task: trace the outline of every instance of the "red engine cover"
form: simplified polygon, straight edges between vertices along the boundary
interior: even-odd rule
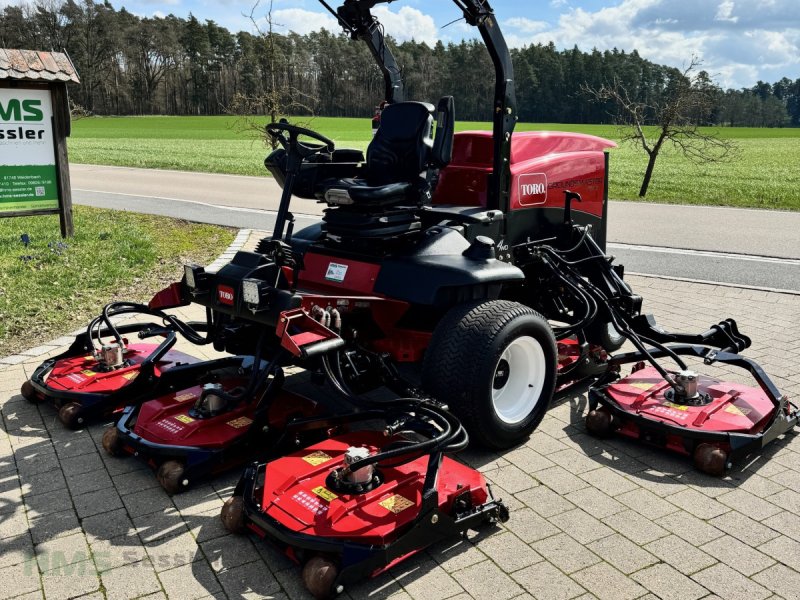
[[[426,469],[429,458],[425,456],[397,468],[380,468],[385,483],[368,493],[355,495],[337,493],[326,487],[326,478],[333,468],[342,466],[344,453],[349,446],[367,447],[373,454],[390,441],[381,434],[376,432],[356,432],[326,440],[303,450],[267,463],[262,506],[264,512],[291,531],[329,538],[335,538],[365,544],[386,544],[395,539],[418,514]],[[440,468],[438,482],[439,503],[441,511],[449,511],[456,496],[464,493],[468,489],[474,505],[484,504],[488,497],[485,480],[480,473],[454,460],[445,457]]]
[[[99,362],[90,355],[65,358],[57,361],[46,381],[47,386],[55,390],[85,393],[108,394],[123,388],[137,377],[141,363],[157,348],[157,344],[131,344],[127,347],[124,357],[131,365],[112,371],[104,372],[98,369]],[[190,364],[197,363],[199,359],[177,351],[169,351],[156,366],[156,375],[178,364]]]
[[[715,432],[734,432],[748,434],[759,433],[773,414],[774,405],[761,389],[734,383],[722,382],[706,376],[699,376],[699,392],[711,395],[712,401],[704,406],[691,406],[670,402],[665,395],[670,388],[655,368],[646,367],[607,387],[606,392],[623,410],[654,420],[692,430]],[[619,432],[638,437],[637,429],[626,423]],[[679,444],[675,449],[684,452],[683,445]]]
[[[243,402],[232,410],[211,418],[199,419],[190,416],[189,412],[201,394],[203,388],[199,385],[154,399],[142,404],[133,431],[147,441],[162,444],[199,447],[210,449],[223,448],[248,432],[256,406],[256,402]],[[290,417],[299,415],[310,416],[315,413],[316,403],[306,398],[283,390],[278,398],[273,399],[269,415],[269,423],[271,427],[282,427]],[[246,378],[231,378],[221,382],[224,390],[230,391],[237,387],[247,386]]]

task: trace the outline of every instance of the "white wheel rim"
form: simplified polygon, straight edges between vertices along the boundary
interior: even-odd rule
[[[528,417],[540,401],[545,379],[546,365],[544,350],[537,340],[529,336],[522,336],[513,340],[506,348],[497,363],[492,384],[492,401],[495,413],[501,421],[513,425],[521,422]]]

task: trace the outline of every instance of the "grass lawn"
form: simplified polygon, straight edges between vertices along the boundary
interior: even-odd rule
[[[75,123],[69,145],[70,157],[73,162],[251,175],[268,175],[262,165],[266,150],[263,142],[236,131],[233,117],[122,117],[83,119]],[[717,128],[719,136],[735,139],[740,150],[731,162],[696,166],[668,147],[662,151],[648,195],[647,201],[800,210],[800,129]],[[611,151],[610,196],[615,199],[638,200],[638,193],[647,158],[640,149],[626,145]],[[371,137],[370,119],[319,118],[312,119],[308,126],[335,140],[339,147],[365,148]],[[619,138],[619,131],[615,126],[593,125],[533,124],[520,123],[517,130],[558,130],[588,133],[614,140]],[[490,124],[463,122],[458,124],[458,130],[488,129]]]
[[[194,224],[162,217],[77,206],[74,211],[75,237],[62,243],[57,216],[44,216],[0,219],[0,356],[38,345],[87,323],[106,303],[116,300],[148,301],[157,290],[181,277],[183,262],[206,264],[214,260],[231,242],[234,236],[233,230],[214,226]],[[31,242],[26,246],[20,239],[25,233]]]

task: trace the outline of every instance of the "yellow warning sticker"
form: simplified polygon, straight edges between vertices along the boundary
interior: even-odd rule
[[[333,458],[331,456],[322,451],[316,451],[306,456],[302,459],[313,466],[317,466],[326,462],[327,462]]]
[[[90,355],[86,356],[82,359],[86,362],[89,362],[94,360],[94,357]]]
[[[396,494],[383,500],[379,504],[391,512],[397,514],[415,505],[414,502],[400,495]]]
[[[630,385],[630,386],[641,390],[646,391],[650,389],[656,385],[655,383],[641,382],[634,382],[628,385]]]
[[[749,415],[753,411],[749,408],[745,408],[739,407],[735,405],[729,405],[724,408],[724,412],[738,416],[745,416]]]
[[[90,370],[86,369],[88,370],[83,370],[81,373],[89,378],[97,374],[94,371]]]
[[[195,420],[193,418],[187,415],[179,415],[175,416],[175,419],[183,423],[191,423]]]
[[[245,416],[232,420],[226,424],[236,429],[244,428],[250,425],[254,420],[250,418]]]
[[[175,401],[180,402],[181,402],[193,399],[197,397],[195,393],[189,392],[184,392],[186,393],[182,393],[175,396]]]
[[[683,411],[688,411],[689,407],[688,405],[684,405],[676,404],[668,401],[663,403],[663,406],[666,406],[673,409]]]
[[[313,489],[312,492],[321,498],[329,502],[330,502],[338,498],[338,496],[323,486],[318,487]]]
[[[138,376],[139,372],[137,371],[131,371],[121,376],[126,380],[130,381],[134,379]]]

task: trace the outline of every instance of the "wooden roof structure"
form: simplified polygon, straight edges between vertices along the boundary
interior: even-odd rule
[[[72,62],[67,54],[63,52],[49,52],[19,49],[6,49],[0,48],[0,80],[16,80],[48,82],[69,82],[80,83],[78,75]]]

